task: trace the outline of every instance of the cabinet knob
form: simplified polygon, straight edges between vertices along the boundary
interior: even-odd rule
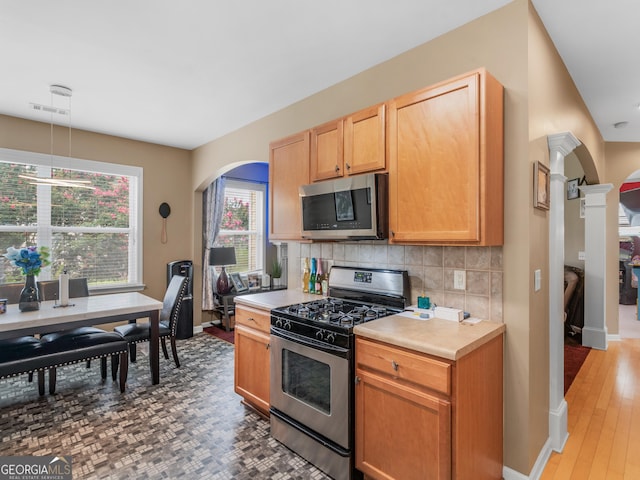
[[[252,317],[248,317],[247,320],[250,321],[255,322],[255,319]]]
[[[355,376],[355,383],[356,385],[360,383],[361,379],[357,376]]]
[[[346,163],[346,167],[349,171],[351,168],[351,167],[349,163]]]
[[[270,348],[270,344],[266,344],[266,349],[269,350]]]
[[[399,366],[400,365],[396,362],[392,360],[392,366],[395,372],[396,371],[397,373]]]
[[[335,172],[338,173],[339,173],[340,169],[340,168],[337,164],[335,167]]]

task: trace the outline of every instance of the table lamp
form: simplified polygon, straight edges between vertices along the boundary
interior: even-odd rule
[[[235,247],[215,247],[210,250],[209,264],[212,266],[221,266],[221,272],[217,279],[216,286],[217,293],[222,294],[228,293],[231,289],[229,279],[225,269],[226,266],[236,264]]]

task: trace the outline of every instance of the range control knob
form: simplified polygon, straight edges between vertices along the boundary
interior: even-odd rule
[[[290,320],[286,319],[285,318],[284,324],[284,328],[287,330],[291,330],[291,324]]]
[[[324,336],[324,332],[322,330],[318,330],[315,335],[315,336],[317,339],[322,341]]]
[[[333,332],[328,332],[325,338],[325,341],[333,344],[335,341],[335,336]]]
[[[276,318],[275,323],[276,327],[282,328],[282,325],[283,323],[281,318]]]

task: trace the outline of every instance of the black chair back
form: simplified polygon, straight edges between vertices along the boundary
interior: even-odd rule
[[[20,297],[21,292],[25,285],[24,283],[9,283],[5,284],[0,284],[0,298],[6,298],[9,305],[10,304],[15,304],[19,303]]]
[[[40,295],[40,300],[44,301],[49,300],[57,300],[59,296],[59,280],[51,280],[49,281],[39,281],[37,282]],[[87,297],[89,294],[88,283],[87,278],[81,277],[83,278],[73,278],[69,280],[69,298]]]
[[[163,308],[160,314],[160,321],[168,322],[172,337],[175,337],[180,311],[184,297],[186,293],[188,285],[187,278],[179,275],[175,275],[171,279],[163,300]]]

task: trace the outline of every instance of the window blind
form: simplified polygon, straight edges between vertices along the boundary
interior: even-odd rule
[[[73,277],[87,277],[92,288],[141,283],[141,261],[139,221],[142,168],[35,154],[0,149],[0,232],[0,253],[10,246],[17,247],[34,245],[50,247],[51,266],[42,271],[40,279],[55,278],[66,269]],[[91,181],[91,189],[43,185],[36,185],[18,175]],[[0,282],[22,281],[23,277],[19,269],[10,265],[4,257],[0,257]]]

